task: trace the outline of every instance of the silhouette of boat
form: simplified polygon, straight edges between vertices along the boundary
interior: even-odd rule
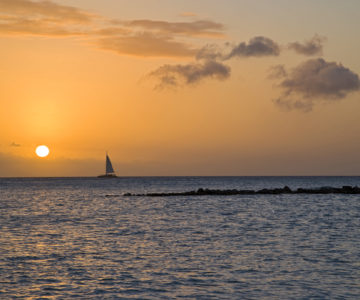
[[[107,153],[106,154],[106,169],[105,167],[106,173],[102,175],[99,175],[98,178],[117,178],[117,177],[114,170],[110,159]]]

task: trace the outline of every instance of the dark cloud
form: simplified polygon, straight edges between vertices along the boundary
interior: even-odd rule
[[[248,43],[242,42],[232,48],[231,52],[223,59],[230,59],[234,57],[251,57],[274,56],[278,56],[280,53],[280,48],[278,44],[269,38],[261,36],[258,36],[250,39]]]
[[[223,24],[219,23],[209,20],[201,20],[190,22],[173,22],[142,19],[144,20],[133,20],[125,22],[118,22],[118,24],[129,27],[133,28],[138,27],[144,29],[148,31],[153,30],[165,33],[171,34],[175,34],[191,36],[214,37],[222,37],[224,36],[223,32],[224,28]]]
[[[216,44],[208,44],[197,51],[195,58],[199,62],[182,65],[165,65],[152,72],[149,76],[158,78],[160,82],[156,87],[176,87],[183,84],[190,84],[195,83],[205,78],[211,77],[220,80],[224,80],[230,77],[231,71],[230,67],[224,64],[223,62],[237,56],[242,56],[246,57],[255,56],[278,55],[280,51],[280,49],[278,45],[270,39],[263,37],[256,37],[251,39],[247,45],[243,42],[236,46],[231,45],[227,43],[222,47]]]
[[[188,44],[173,40],[171,37],[164,35],[158,35],[151,33],[140,33],[135,35],[115,36],[99,39],[99,44],[101,48],[114,51],[119,54],[147,57],[183,57],[194,56],[197,51]]]
[[[214,44],[207,44],[198,51],[196,55],[196,59],[199,60],[205,59],[206,60],[223,60],[224,56],[224,49],[219,46],[220,45]]]
[[[300,99],[285,97],[281,97],[273,100],[274,104],[275,104],[281,109],[285,111],[299,110],[305,112],[310,112],[313,108],[314,104],[312,100],[304,101],[304,99]]]
[[[278,56],[280,53],[280,46],[275,42],[269,38],[260,36],[250,39],[249,43],[243,42],[233,45],[235,44],[226,43],[222,46],[215,44],[208,44],[203,47],[199,51],[196,56],[197,59],[212,59],[221,60],[225,61],[235,57],[253,57],[274,56]]]
[[[281,107],[288,110],[295,109],[299,109],[305,111],[310,111],[315,103],[321,101],[325,101],[329,102],[344,99],[350,92],[360,91],[360,83],[359,76],[355,73],[341,64],[334,62],[328,62],[321,58],[316,59],[311,59],[304,62],[287,74],[284,74],[279,86],[283,91],[282,95],[277,99],[273,101]]]
[[[327,38],[316,35],[314,37],[309,40],[305,41],[304,43],[294,42],[289,44],[289,49],[294,50],[296,53],[308,56],[318,55],[322,55],[323,49],[323,42],[327,40],[325,39]]]
[[[221,63],[214,61],[208,60],[201,63],[193,63],[182,65],[165,65],[150,73],[150,76],[157,78],[160,82],[156,88],[172,87],[176,87],[183,84],[193,84],[207,78],[214,78],[220,80],[226,79],[230,76],[231,70],[229,67]]]

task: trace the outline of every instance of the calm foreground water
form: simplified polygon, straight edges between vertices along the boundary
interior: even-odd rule
[[[0,299],[30,298],[35,299],[169,299],[175,298],[198,299],[360,299],[360,195],[269,195],[235,196],[168,197],[158,198],[121,196],[127,192],[136,193],[186,191],[201,188],[217,188],[256,189],[282,187],[287,184],[290,188],[353,185],[360,185],[360,177],[156,177],[150,178],[121,178],[109,180],[90,178],[0,179]]]

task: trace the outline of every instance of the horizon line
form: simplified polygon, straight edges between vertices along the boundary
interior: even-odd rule
[[[360,177],[360,173],[359,175],[137,175],[119,176],[115,178],[137,178],[142,177],[146,178],[147,177],[151,178],[180,177]],[[57,179],[68,178],[96,178],[98,179],[97,175],[91,176],[87,176],[82,176],[0,176],[0,179],[29,179],[33,178],[34,179],[54,179],[59,178]]]

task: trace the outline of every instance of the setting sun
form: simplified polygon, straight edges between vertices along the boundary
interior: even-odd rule
[[[49,152],[50,152],[48,147],[44,145],[40,145],[42,146],[38,146],[35,151],[38,156],[40,157],[44,157],[48,156]]]

